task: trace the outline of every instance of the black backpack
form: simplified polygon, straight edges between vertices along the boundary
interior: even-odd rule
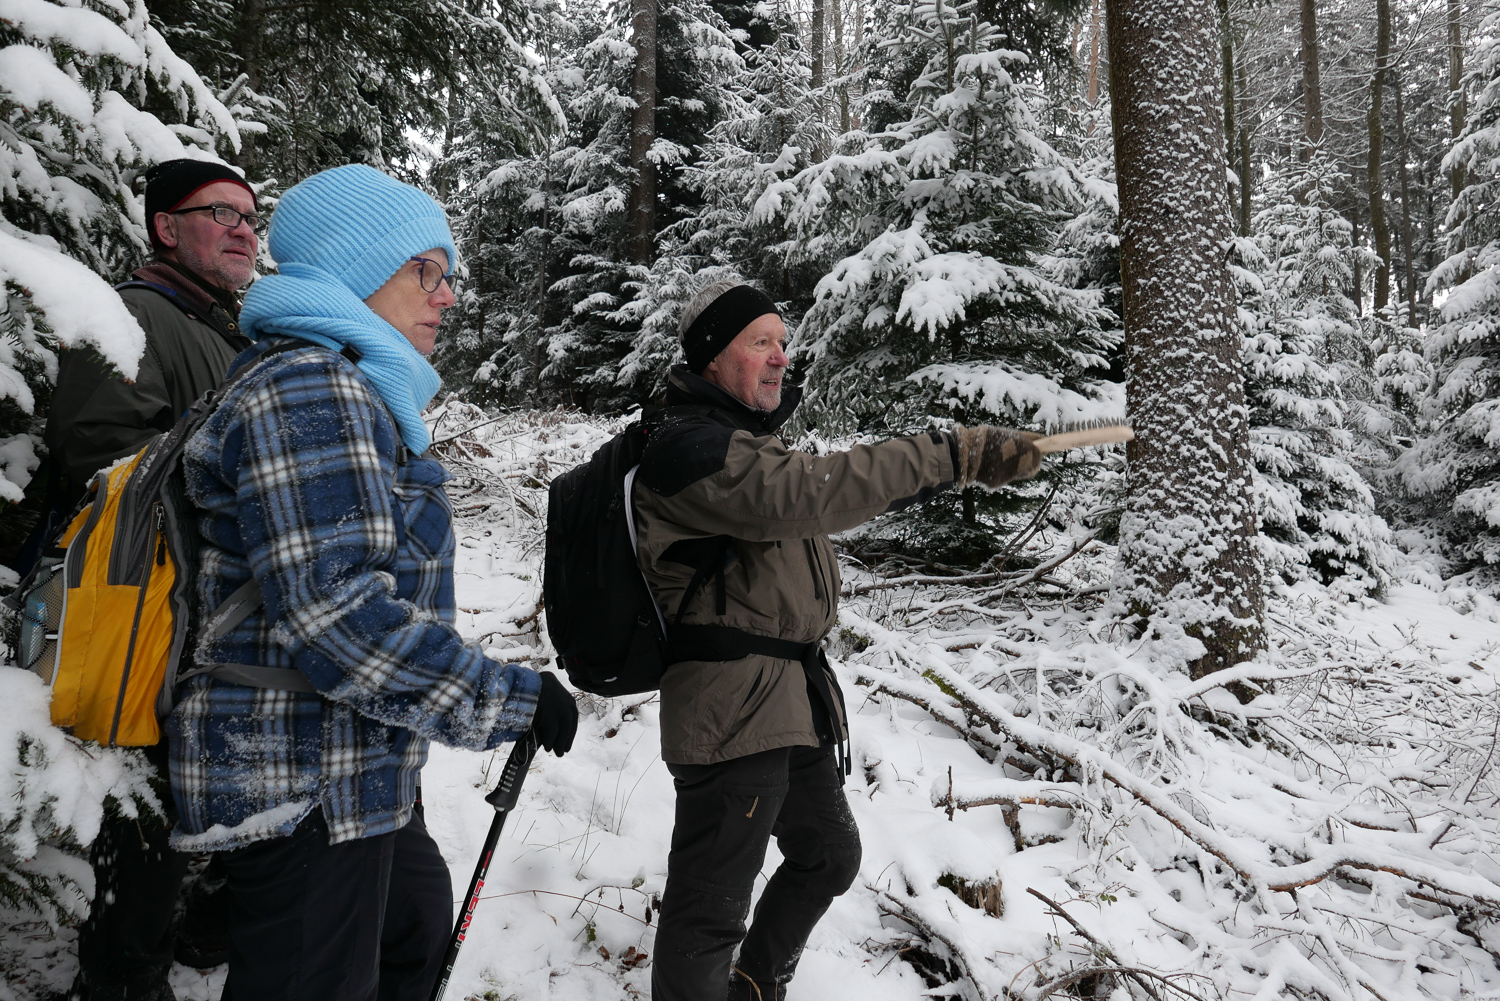
[[[665,625],[636,559],[627,486],[644,453],[648,435],[639,421],[598,449],[589,461],[555,478],[549,489],[543,596],[549,630],[560,663],[574,688],[610,697],[656,690],[667,663]]]
[[[647,446],[648,428],[638,421],[597,450],[589,461],[555,478],[549,490],[543,596],[548,625],[559,663],[576,689],[611,698],[656,690],[668,665],[684,661],[729,661],[756,654],[802,662],[811,687],[826,710],[828,721],[847,713],[818,643],[802,643],[751,634],[729,626],[709,624],[683,625],[681,620],[692,596],[716,577],[716,612],[722,616],[726,611],[724,572],[735,554],[734,540],[724,535],[703,540],[693,574],[669,627],[638,565],[630,490]],[[840,759],[846,775],[852,768],[846,742],[838,738]]]

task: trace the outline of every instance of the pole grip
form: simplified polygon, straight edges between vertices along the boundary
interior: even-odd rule
[[[518,800],[523,779],[538,749],[538,741],[534,730],[528,730],[524,736],[516,742],[506,762],[496,786],[484,799],[498,812],[507,813],[514,808]]]

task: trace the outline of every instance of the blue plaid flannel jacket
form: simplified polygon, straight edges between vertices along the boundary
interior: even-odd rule
[[[187,493],[200,510],[199,608],[214,609],[254,573],[265,604],[218,642],[200,644],[195,662],[256,664],[300,670],[321,694],[255,689],[197,676],[183,685],[169,723],[171,782],[180,817],[173,843],[190,850],[226,850],[289,833],[315,807],[322,808],[333,843],[392,832],[408,822],[429,740],[475,749],[490,749],[525,733],[534,712],[541,678],[530,669],[493,662],[455,632],[452,511],[442,485],[448,477],[436,459],[417,457],[398,463],[399,437],[374,386],[348,359],[312,344],[261,360],[264,340],[238,360],[260,366],[236,384],[183,453]]]

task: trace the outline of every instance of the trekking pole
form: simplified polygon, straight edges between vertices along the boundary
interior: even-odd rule
[[[494,808],[495,813],[468,888],[464,908],[455,925],[438,979],[430,996],[430,1001],[441,1001],[456,964],[457,957],[466,937],[498,840],[509,814],[516,805],[524,778],[538,747],[534,729],[529,731],[513,746],[495,789],[486,796],[486,801]]]

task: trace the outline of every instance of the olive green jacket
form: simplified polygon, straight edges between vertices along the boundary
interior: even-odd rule
[[[121,299],[147,335],[145,349],[136,378],[127,382],[92,349],[71,349],[60,352],[57,384],[52,396],[44,439],[53,468],[54,494],[69,505],[97,470],[135,452],[158,433],[167,432],[195,400],[221,383],[234,357],[251,343],[239,330],[232,295],[211,292],[168,263],[157,261],[136,270],[130,280],[148,282],[161,288],[133,287],[120,290]]]
[[[835,625],[841,581],[836,556],[828,536],[947,489],[955,478],[952,438],[944,432],[907,437],[822,456],[791,450],[774,434],[798,402],[798,391],[789,387],[782,406],[774,415],[752,410],[713,384],[680,367],[672,372],[667,407],[646,419],[647,446],[632,489],[640,565],[670,626],[699,565],[723,552],[721,536],[734,540],[724,578],[724,614],[718,614],[717,582],[699,590],[683,610],[684,625],[727,625],[753,634],[801,643],[820,643]],[[753,654],[736,661],[686,661],[669,666],[661,683],[662,757],[671,763],[706,764],[781,747],[820,744],[802,663]],[[833,724],[846,734],[844,719]]]

